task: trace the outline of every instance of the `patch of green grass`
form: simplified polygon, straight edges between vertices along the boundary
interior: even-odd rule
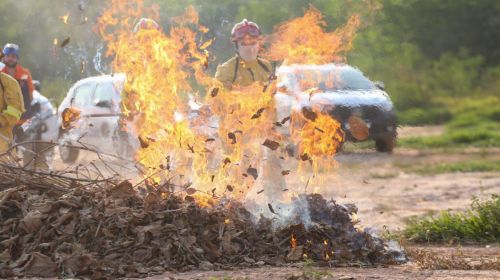
[[[375,179],[388,179],[395,178],[399,176],[399,173],[397,172],[387,172],[385,173],[371,173],[370,176]]]
[[[328,276],[332,277],[332,274],[326,271],[322,271],[315,268],[314,265],[314,261],[311,259],[305,259],[303,265],[302,271],[304,279],[322,279]]]
[[[414,172],[420,175],[429,175],[446,173],[463,172],[481,172],[500,171],[500,161],[473,161],[471,162],[445,163],[434,165],[428,165],[416,167],[410,167],[410,171]]]
[[[496,195],[492,195],[491,199],[481,201],[477,198],[473,199],[470,209],[464,212],[454,213],[445,210],[436,216],[410,219],[402,233],[407,240],[418,242],[500,242],[500,196]]]
[[[470,146],[477,147],[500,147],[500,97],[494,96],[473,99],[471,98],[452,99],[447,102],[446,111],[451,113],[451,116],[446,124],[446,130],[444,134],[439,136],[419,137],[411,137],[398,140],[398,146],[403,147],[420,149],[431,148],[464,147]],[[432,108],[427,113],[431,114]]]
[[[351,152],[359,150],[370,149],[374,149],[375,145],[373,141],[369,140],[370,141],[356,142],[345,142],[343,146],[343,151],[347,152]]]
[[[439,136],[419,137],[412,137],[399,139],[397,145],[398,147],[402,147],[418,149],[435,148],[449,148],[456,147],[454,148],[465,147],[500,147],[500,125],[498,129],[480,127],[468,129],[450,131],[449,128],[444,134]]]
[[[400,123],[406,125],[422,125],[441,124],[445,122],[450,120],[452,116],[450,111],[444,106],[437,108],[425,108],[427,109],[419,108],[412,108],[398,113],[398,118]]]

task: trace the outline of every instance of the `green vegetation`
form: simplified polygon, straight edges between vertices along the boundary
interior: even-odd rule
[[[464,172],[479,172],[500,171],[500,161],[473,161],[471,162],[448,163],[444,163],[435,165],[430,165],[415,167],[417,168],[412,167],[410,170],[415,172],[420,175],[439,174],[443,173]]]
[[[314,266],[314,261],[311,259],[305,259],[303,263],[302,271],[302,275],[304,279],[324,279],[325,277],[329,277],[333,276],[332,274],[326,271],[316,269]]]
[[[465,98],[457,100],[451,101],[447,104],[450,114],[450,119],[446,126],[446,131],[443,135],[428,137],[414,137],[398,140],[398,145],[402,147],[419,148],[440,148],[453,146],[500,147],[500,97],[496,96],[492,96],[479,99]]]
[[[171,27],[171,17],[182,14],[188,5],[192,5],[199,11],[201,23],[210,29],[206,37],[215,39],[209,50],[214,59],[208,70],[214,72],[217,65],[235,53],[229,38],[232,25],[244,18],[257,22],[265,34],[270,34],[278,24],[302,15],[311,4],[322,12],[329,31],[343,25],[352,14],[360,14],[361,24],[352,48],[347,58],[348,63],[358,67],[373,80],[383,81],[394,102],[401,124],[414,125],[448,123],[446,136],[402,140],[400,145],[411,147],[444,147],[449,145],[500,146],[500,103],[498,91],[500,87],[500,51],[497,47],[500,43],[500,3],[495,0],[472,1],[468,0],[445,1],[439,0],[352,0],[291,0],[285,5],[279,0],[191,0],[187,1],[167,0],[145,0],[145,7],[153,7],[140,16],[152,16],[159,6],[158,21],[166,32]],[[89,1],[55,0],[49,5],[43,1],[24,1],[6,0],[0,2],[0,10],[6,11],[0,19],[0,43],[13,42],[21,45],[21,63],[30,68],[35,79],[43,81],[44,93],[57,102],[61,99],[71,84],[84,77],[111,72],[108,58],[103,57],[105,47],[93,29],[97,18],[106,7],[107,1]],[[71,42],[63,48],[52,43],[57,38],[60,42],[69,37]],[[64,15],[69,15],[68,25],[59,18]]]
[[[500,196],[494,194],[489,200],[481,201],[476,198],[474,198],[469,210],[459,213],[453,213],[449,211],[445,211],[433,217],[414,218],[409,221],[402,233],[405,238],[411,241],[418,242],[500,242]]]

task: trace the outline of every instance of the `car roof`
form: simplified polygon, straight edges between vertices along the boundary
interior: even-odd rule
[[[107,75],[95,76],[82,79],[75,83],[73,87],[76,87],[84,83],[91,82],[99,83],[106,82],[124,82],[127,76],[123,73],[117,73],[115,74]]]
[[[330,64],[322,64],[318,65],[314,64],[294,64],[286,66],[282,66],[277,70],[278,74],[294,73],[294,72],[298,70],[313,71],[354,71],[362,73],[359,69],[354,67],[347,64],[339,63],[332,63]]]

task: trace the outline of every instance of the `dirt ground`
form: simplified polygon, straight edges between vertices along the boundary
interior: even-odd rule
[[[408,217],[433,213],[446,209],[463,210],[469,206],[472,197],[487,197],[493,194],[500,194],[500,172],[450,173],[431,175],[419,175],[412,171],[417,167],[431,166],[440,163],[456,163],[475,160],[500,161],[500,148],[478,149],[470,148],[458,150],[419,150],[396,148],[393,154],[378,153],[371,149],[360,149],[348,144],[344,152],[336,156],[339,165],[334,173],[328,175],[329,187],[322,193],[342,203],[354,203],[359,209],[358,215],[362,226],[380,232],[386,228],[395,230],[402,227]],[[500,271],[488,270],[484,271],[444,270],[427,270],[419,268],[413,261],[405,265],[374,268],[335,268],[315,267],[314,271],[326,279],[500,279]],[[186,273],[169,273],[148,279],[296,279],[305,272],[300,263],[287,267],[264,267],[241,269],[233,271],[193,271]],[[488,246],[444,247],[425,246],[422,248],[439,255],[454,254],[457,250],[466,257],[477,258],[486,257],[500,262],[500,248],[497,244]],[[420,128],[411,127],[399,129],[399,137],[438,135],[443,132],[442,127],[426,127]]]

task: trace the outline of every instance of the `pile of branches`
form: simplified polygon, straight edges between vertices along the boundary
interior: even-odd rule
[[[94,279],[110,279],[120,277],[143,277],[168,271],[184,271],[194,269],[229,269],[265,265],[279,265],[306,259],[311,259],[331,265],[362,265],[391,264],[397,262],[400,253],[389,250],[382,240],[356,228],[351,220],[352,207],[346,207],[324,199],[319,195],[304,195],[298,199],[307,199],[312,225],[306,227],[300,223],[277,228],[273,225],[273,221],[264,217],[256,218],[237,202],[220,203],[210,208],[203,208],[195,203],[192,194],[177,195],[169,185],[144,188],[141,195],[129,181],[103,180],[92,181],[86,178],[33,172],[7,164],[0,164],[0,277],[56,276],[65,277],[90,277]]]

